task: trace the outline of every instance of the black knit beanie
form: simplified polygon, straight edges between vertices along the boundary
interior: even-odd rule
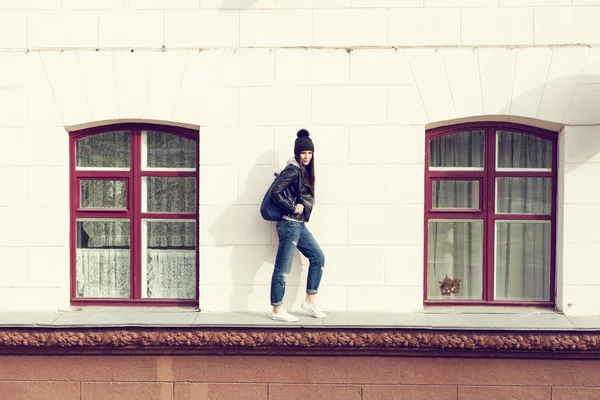
[[[297,138],[295,141],[294,150],[294,154],[298,154],[304,151],[314,151],[314,145],[311,138],[309,136],[309,132],[305,129],[300,129],[297,133]]]

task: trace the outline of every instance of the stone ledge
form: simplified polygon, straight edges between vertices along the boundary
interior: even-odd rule
[[[524,331],[518,332],[446,330],[437,331],[413,329],[375,329],[363,328],[347,329],[291,328],[279,329],[257,328],[222,329],[180,328],[114,329],[35,329],[31,328],[0,330],[0,354],[204,354],[227,355],[241,354],[296,355],[333,355],[348,356],[365,355],[458,357],[565,358],[583,359],[600,357],[600,332],[556,332]]]

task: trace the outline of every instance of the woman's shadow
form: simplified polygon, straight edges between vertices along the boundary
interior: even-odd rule
[[[278,243],[275,223],[263,220],[260,214],[260,205],[266,192],[275,178],[275,173],[279,173],[283,166],[275,165],[275,152],[269,151],[262,154],[252,166],[238,166],[238,194],[236,203],[229,206],[216,218],[208,229],[209,234],[215,239],[215,245],[230,247],[228,268],[230,275],[229,311],[253,312],[270,310],[270,285]],[[284,302],[290,304],[300,296],[302,267],[299,251],[295,256],[290,274],[287,279],[286,292]],[[225,239],[223,233],[229,231],[229,240]],[[226,265],[210,267],[225,269]]]

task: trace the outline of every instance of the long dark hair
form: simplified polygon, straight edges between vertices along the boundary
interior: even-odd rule
[[[301,161],[300,153],[295,154],[295,159],[300,167],[302,177],[302,181],[306,184],[310,186],[313,193],[313,197],[315,197],[315,172],[314,163],[315,165],[314,152],[309,164],[305,166]]]

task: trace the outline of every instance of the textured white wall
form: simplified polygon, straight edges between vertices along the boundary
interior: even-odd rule
[[[564,150],[561,201],[558,307],[573,313],[592,313],[598,306],[595,293],[600,282],[593,255],[600,241],[593,224],[598,195],[590,183],[600,170],[597,128],[577,125],[598,125],[600,97],[600,36],[594,22],[600,12],[600,1],[596,0],[29,0],[0,0],[0,177],[4,185],[0,199],[0,308],[54,309],[68,307],[68,136],[64,128],[105,121],[146,120],[200,126],[200,249],[201,307],[210,311],[268,309],[268,292],[276,241],[271,225],[260,219],[257,206],[275,171],[291,156],[295,130],[306,126],[315,138],[318,167],[318,201],[310,227],[324,249],[328,260],[320,301],[327,310],[413,311],[422,307],[423,243],[423,156],[425,127],[463,118],[555,124],[567,126],[560,139]],[[287,303],[294,309],[302,297],[307,264],[298,257],[288,283]]]

